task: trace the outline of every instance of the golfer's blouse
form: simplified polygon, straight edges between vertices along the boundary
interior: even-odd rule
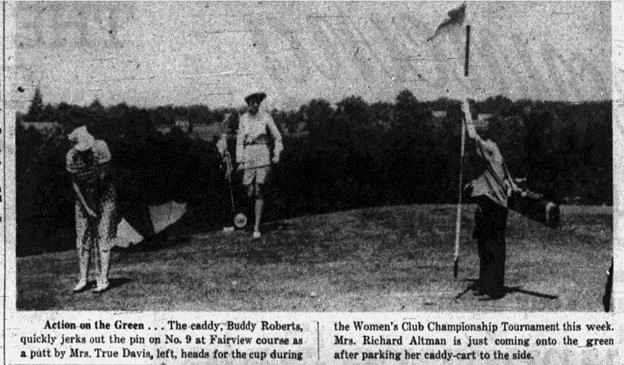
[[[485,141],[478,137],[476,139],[477,154],[486,161],[486,168],[480,176],[471,182],[473,188],[471,197],[486,196],[503,207],[507,207],[507,202],[509,185],[507,181],[507,176],[503,158],[496,144],[491,141]]]
[[[81,156],[81,153],[74,148],[70,149],[66,156],[66,168],[76,183],[81,184],[92,184],[97,182],[101,177],[100,173],[102,168],[104,168],[111,159],[111,155],[107,145],[103,140],[96,140],[92,148],[91,147],[92,154],[87,158],[91,161],[86,161],[87,154]]]

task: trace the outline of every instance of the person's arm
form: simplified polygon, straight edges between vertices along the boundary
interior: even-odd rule
[[[89,207],[78,185],[74,182],[72,182],[72,186],[77,196],[79,201],[86,211],[89,216],[95,217],[97,216],[95,212]]]
[[[468,100],[465,100],[462,105],[462,110],[464,114],[464,121],[466,124],[466,130],[469,138],[477,140],[480,140],[480,138],[476,131],[474,120],[472,119],[472,115],[470,111],[470,106]]]
[[[267,114],[267,125],[272,136],[274,140],[274,144],[273,157],[272,162],[276,164],[279,162],[280,156],[283,149],[282,138],[281,134],[274,121],[271,115]]]
[[[216,144],[216,147],[218,152],[222,158],[224,158],[227,150],[227,138],[226,134],[222,134]]]
[[[107,145],[104,141],[98,141],[96,153],[98,163],[98,167],[100,175],[100,179],[103,180],[110,176],[110,168],[111,154],[109,149]]]
[[[66,171],[71,174],[76,173],[77,171],[74,164],[74,157],[75,151],[72,147],[67,153],[66,156]]]
[[[89,215],[95,217],[96,215],[94,211],[89,208],[83,195],[75,181],[72,180],[72,187],[75,192],[80,203],[85,209]],[[74,148],[69,150],[66,156],[66,170],[71,174],[77,173],[76,167],[74,163],[74,156],[75,152]]]

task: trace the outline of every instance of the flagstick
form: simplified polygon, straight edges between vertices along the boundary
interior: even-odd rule
[[[460,163],[460,171],[458,193],[458,200],[456,216],[455,237],[454,266],[453,272],[454,274],[454,278],[457,278],[458,271],[461,225],[461,210],[463,186],[463,164],[465,149],[465,143],[466,125],[462,121],[461,136]],[[469,77],[469,56],[470,34],[470,25],[466,25],[466,32],[465,58],[464,67],[464,77]]]
[[[464,74],[465,78],[469,76],[469,62],[470,42],[470,32],[471,28],[469,24],[466,27],[466,36],[465,53]]]

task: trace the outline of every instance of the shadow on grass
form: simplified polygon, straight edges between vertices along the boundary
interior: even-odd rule
[[[163,232],[156,235],[137,244],[131,246],[127,248],[123,248],[115,247],[113,250],[126,253],[143,252],[156,251],[166,249],[177,246],[187,243],[191,242],[192,237],[188,237],[170,238],[166,232]]]
[[[271,221],[273,222],[269,222],[263,223],[261,228],[262,232],[266,233],[270,232],[283,230],[287,230],[293,227],[294,225],[295,224],[285,222],[283,221]]]
[[[504,295],[499,298],[485,299],[483,298],[478,300],[482,301],[502,299],[501,298],[509,294],[515,293],[519,293],[537,297],[552,300],[559,299],[559,297],[555,295],[541,293],[533,291],[523,289],[519,286],[510,287],[504,286]],[[461,281],[470,281],[471,283],[467,288],[456,296],[455,299],[459,299],[465,294],[469,291],[476,289],[475,286],[477,279],[465,279]]]
[[[123,277],[125,278],[110,278],[109,281],[109,286],[107,290],[105,291],[108,291],[126,284],[132,281],[131,279],[127,278]],[[85,292],[87,292],[93,289],[97,286],[97,282],[94,280],[90,280],[87,284],[82,290],[78,292],[74,292],[73,294],[77,294]]]
[[[509,294],[514,293],[519,293],[537,297],[553,300],[558,299],[559,297],[555,295],[541,293],[533,291],[521,289],[521,287],[517,286],[515,287],[505,287],[505,291]]]
[[[122,278],[112,278],[109,280],[110,282],[109,290],[119,287],[128,283],[132,282],[132,280],[128,278],[124,277]]]
[[[124,277],[122,278],[113,278],[109,279],[109,287],[104,292],[98,293],[94,293],[94,295],[99,296],[104,294],[121,286],[131,282],[132,280],[128,278]]]

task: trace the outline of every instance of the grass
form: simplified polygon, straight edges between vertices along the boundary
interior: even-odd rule
[[[514,291],[498,301],[481,301],[470,293],[455,299],[478,275],[478,260],[474,241],[471,236],[474,205],[464,208],[459,278],[454,280],[452,272],[455,207],[450,205],[418,205],[363,209],[268,223],[264,228],[266,232],[260,240],[252,242],[250,233],[241,231],[226,235],[220,232],[208,232],[185,236],[180,233],[146,251],[114,252],[111,274],[113,289],[97,297],[89,292],[71,294],[77,275],[77,257],[74,251],[19,258],[17,262],[18,310],[145,310],[236,311],[601,311],[606,274],[612,255],[612,209],[607,207],[563,206],[563,226],[556,230],[549,229],[512,212],[509,217],[507,240],[506,286],[525,291]]]

